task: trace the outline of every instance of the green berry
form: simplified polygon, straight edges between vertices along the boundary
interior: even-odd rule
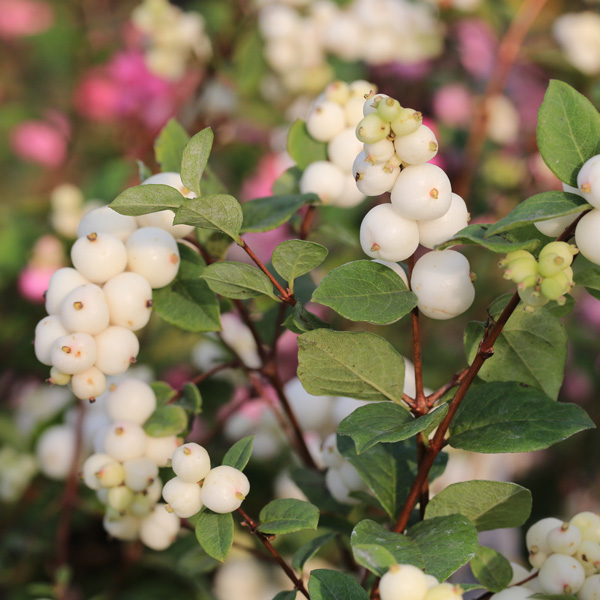
[[[396,120],[400,115],[402,108],[399,102],[393,98],[389,97],[381,100],[377,105],[377,113],[384,121],[388,122],[392,122]]]
[[[402,136],[410,134],[416,131],[422,123],[422,114],[410,108],[402,108],[399,113],[398,117],[392,121],[391,126],[392,131],[398,136]]]
[[[377,113],[371,113],[364,117],[357,126],[356,131],[357,138],[362,142],[366,144],[370,144],[375,143],[387,137],[390,131],[390,124],[379,117]]]

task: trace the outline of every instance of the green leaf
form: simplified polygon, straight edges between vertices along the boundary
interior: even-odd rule
[[[278,273],[291,285],[295,279],[309,272],[314,268],[320,265],[326,258],[328,251],[325,247],[317,243],[303,240],[287,240],[277,245],[273,251],[271,260],[273,266]]]
[[[295,552],[291,563],[293,568],[301,573],[305,564],[309,560],[326,544],[337,535],[334,533],[327,533],[314,538],[302,546]]]
[[[530,515],[532,503],[531,492],[525,488],[513,483],[479,480],[473,480],[449,485],[431,499],[426,508],[425,519],[454,514],[461,514],[467,517],[474,525],[478,531],[490,530],[499,528],[518,527],[524,524]]]
[[[562,181],[577,188],[577,173],[585,162],[594,155],[600,154],[600,115],[590,101],[566,83],[555,80],[551,80],[538,113],[537,138],[539,151],[551,171]]]
[[[585,287],[588,292],[596,299],[600,300],[600,269],[593,267],[574,274],[574,280],[576,284]]]
[[[273,599],[274,600],[296,600],[297,596],[297,591],[295,590],[291,590],[293,591],[283,591],[278,593]]]
[[[183,150],[181,165],[181,175],[182,181],[186,187],[193,191],[200,197],[201,191],[200,181],[208,160],[213,143],[214,135],[211,129],[207,127],[192,137]]]
[[[358,260],[333,269],[327,274],[313,294],[312,301],[328,306],[344,317],[354,321],[363,321],[381,325],[393,323],[409,313],[417,304],[418,299],[415,294],[408,290],[400,276],[387,266],[368,260]]]
[[[446,403],[435,410],[417,419],[412,416],[408,409],[394,403],[382,402],[359,407],[355,410],[338,425],[337,434],[351,437],[355,443],[357,455],[380,443],[391,443],[408,439],[420,432],[436,426],[441,422],[448,410]]]
[[[493,235],[524,226],[536,221],[543,221],[547,219],[582,212],[591,207],[582,197],[575,194],[557,191],[547,191],[531,197],[517,205],[507,216],[489,227],[484,237],[488,238]]]
[[[311,600],[368,600],[367,592],[363,589],[355,579],[349,575],[337,571],[325,569],[316,569],[311,572],[308,584],[308,590]]]
[[[298,375],[305,389],[312,395],[323,395],[346,396],[359,399],[378,401],[391,400],[398,403],[402,400],[404,380],[404,359],[385,339],[368,332],[341,332],[319,329],[305,333],[298,338]]]
[[[201,277],[206,267],[202,258],[190,248],[183,244],[179,244],[180,257],[181,261],[179,271],[174,281],[162,288],[153,291],[153,309],[163,320],[184,330],[196,333],[200,332],[217,331],[221,330],[219,304],[215,294]]]
[[[183,387],[183,392],[181,397],[176,404],[182,407],[193,415],[199,415],[202,411],[202,398],[197,386],[189,382],[186,382]]]
[[[577,432],[596,427],[583,409],[574,404],[558,403],[553,401],[536,388],[527,388],[515,382],[495,382],[477,386],[468,391],[459,408],[450,429],[449,444],[453,447],[480,453],[524,452],[545,449],[569,437]]]
[[[567,337],[564,326],[559,319],[548,311],[540,310],[530,313],[519,307],[510,317],[494,345],[494,355],[485,362],[479,372],[479,377],[485,381],[515,381],[540,388],[551,398],[556,399],[562,384],[567,351]],[[465,346],[469,364],[473,362],[485,329],[484,323],[468,323],[465,335]]]
[[[273,292],[272,284],[265,274],[258,269],[244,263],[226,261],[211,264],[204,271],[201,277],[209,286],[213,292],[229,298],[240,299],[245,299],[262,295],[266,295],[272,298],[277,299]]]
[[[195,231],[197,240],[211,257],[217,260],[223,260],[227,253],[233,242],[231,237],[219,231],[212,231],[205,229],[201,229],[197,228]]]
[[[485,237],[491,225],[485,224],[474,224],[466,227],[459,231],[451,238],[435,247],[436,249],[441,250],[457,245],[476,245],[484,247],[489,250],[496,253],[506,253],[517,250],[535,251],[541,243],[539,239],[532,239],[522,240],[518,239],[516,235],[511,232],[506,232]]]
[[[579,596],[575,596],[570,594],[551,594],[538,593],[528,596],[531,598],[538,600],[577,600]]]
[[[200,513],[195,529],[196,537],[200,545],[208,555],[217,560],[224,562],[233,543],[234,525],[233,518],[231,513],[218,514],[206,509]]]
[[[224,233],[236,241],[238,241],[243,218],[241,204],[233,197],[226,194],[217,194],[189,200],[177,210],[173,223],[177,224],[182,223],[205,229]]]
[[[159,184],[142,184],[128,188],[119,194],[109,205],[112,209],[121,214],[131,216],[137,216],[167,209],[176,210],[187,200],[182,196],[178,190],[170,186]]]
[[[482,583],[489,591],[496,593],[506,588],[512,579],[513,571],[509,561],[501,554],[495,550],[481,545],[475,556],[471,561],[470,565],[476,579]]]
[[[330,325],[309,311],[299,302],[297,302],[289,316],[286,319],[283,324],[287,328],[294,333],[300,334],[317,329],[325,328],[330,329]]]
[[[412,440],[385,444],[378,444],[358,455],[353,442],[349,437],[337,435],[337,446],[339,451],[355,468],[361,477],[371,490],[376,498],[391,520],[395,520],[413,483],[417,470],[416,454]],[[441,453],[436,467],[447,458],[445,453]],[[431,480],[440,474],[435,473],[435,466],[431,474]]]
[[[153,437],[160,437],[179,434],[186,430],[188,425],[188,421],[186,412],[182,407],[174,405],[164,405],[157,408],[144,424],[144,429],[147,434]]]
[[[319,202],[318,195],[312,194],[301,194],[285,195],[260,198],[243,203],[242,207],[243,213],[243,225],[241,229],[242,233],[253,232],[263,232],[271,230],[287,222],[300,208],[306,204],[314,204]]]
[[[317,141],[308,133],[305,121],[298,119],[291,125],[288,133],[287,142],[287,150],[289,154],[299,167],[304,170],[310,163],[317,161],[324,161],[328,160],[327,147],[326,143]]]
[[[472,559],[475,555],[479,546],[477,532],[475,528],[467,518],[461,515],[451,515],[426,520],[416,524],[407,530],[407,535],[418,547],[425,565],[425,572],[434,576],[440,581],[444,581],[453,573]]]
[[[254,439],[254,434],[243,438],[236,442],[226,453],[222,461],[222,465],[227,465],[242,471],[248,463],[251,456]]]
[[[138,173],[141,184],[143,182],[151,176],[152,176],[152,172],[149,167],[147,167],[143,161],[138,159],[136,163],[138,167]]]
[[[380,577],[387,571],[392,564],[410,564],[422,569],[426,566],[418,546],[410,539],[404,535],[392,532],[384,528],[376,522],[367,519],[358,523],[351,534],[351,546],[355,561]]]
[[[157,402],[157,406],[162,406],[168,404],[171,399],[175,396],[177,392],[170,385],[165,382],[159,381],[153,381],[150,385],[156,397]]]
[[[154,145],[154,149],[156,161],[161,167],[162,172],[180,172],[184,149],[190,140],[190,136],[176,119],[172,117],[163,128],[156,139]]]
[[[319,508],[309,502],[292,498],[275,499],[267,504],[261,511],[259,515],[260,524],[258,530],[264,533],[273,534],[286,534],[308,529],[316,529],[319,521]]]

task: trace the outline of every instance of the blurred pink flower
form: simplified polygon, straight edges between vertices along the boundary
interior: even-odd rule
[[[90,119],[102,122],[109,122],[117,119],[119,115],[119,96],[120,92],[118,84],[106,76],[99,73],[94,72],[86,75],[79,85],[75,93],[74,102],[76,108],[78,112]]]
[[[11,146],[15,154],[24,160],[35,162],[47,167],[56,168],[65,161],[67,154],[67,141],[63,133],[45,121],[23,121],[11,131]]]
[[[45,303],[44,294],[47,289],[51,275],[59,268],[57,267],[44,267],[26,266],[20,273],[17,284],[19,292],[25,299],[35,303]]]
[[[594,328],[600,329],[600,301],[589,294],[586,293],[581,295],[576,303],[576,310],[578,317],[583,323],[586,326],[591,326]]]
[[[472,98],[468,89],[460,83],[452,83],[441,87],[435,93],[433,100],[433,108],[436,118],[443,123],[452,127],[460,127],[468,124],[472,118]]]
[[[496,50],[497,40],[495,35],[489,26],[483,21],[479,19],[463,19],[456,26],[456,34],[458,42],[460,59],[463,66],[470,74],[476,77],[484,79],[489,76],[496,60]]]
[[[39,34],[45,31],[52,26],[54,19],[54,15],[50,6],[43,2],[32,0],[0,0],[0,37],[8,39]]]

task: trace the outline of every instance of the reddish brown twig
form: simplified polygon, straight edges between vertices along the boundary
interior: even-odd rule
[[[304,241],[308,236],[314,217],[316,213],[316,205],[309,205],[304,215],[300,228],[299,233],[299,238]]]
[[[310,598],[302,580],[297,576],[293,570],[285,561],[270,542],[269,538],[272,537],[262,533],[258,529],[258,525],[242,508],[238,508],[237,512],[242,516],[244,524],[248,527],[249,531],[259,539],[265,548],[277,562],[294,585],[294,587],[308,599]]]
[[[537,16],[548,0],[524,0],[502,40],[498,48],[498,59],[491,74],[484,94],[475,108],[473,121],[466,147],[465,158],[462,169],[454,186],[456,193],[465,199],[469,196],[476,170],[487,135],[487,105],[490,98],[499,93],[505,88],[509,75],[516,61],[526,36]]]
[[[468,372],[468,368],[466,368],[456,373],[452,376],[451,380],[442,386],[437,390],[431,394],[427,396],[427,404],[429,408],[433,407],[435,403],[447,393],[451,389],[455,387],[460,384]]]
[[[186,384],[198,385],[214,374],[226,369],[240,367],[241,365],[240,361],[236,359],[225,363],[220,364],[200,374],[182,386],[168,402],[168,404],[174,403],[182,397],[184,393],[184,389]]]

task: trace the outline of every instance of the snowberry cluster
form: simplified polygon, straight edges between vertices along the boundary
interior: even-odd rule
[[[291,2],[276,0],[263,3],[258,16],[260,31],[265,41],[264,51],[267,62],[280,78],[284,88],[294,93],[303,92],[313,92],[322,88],[331,78],[331,69],[326,60],[327,53],[340,57],[344,61],[362,61],[371,65],[378,65],[394,62],[412,64],[437,56],[443,48],[443,30],[430,5],[404,0],[353,0],[342,7],[328,0],[306,3],[306,9],[301,11]]]
[[[132,14],[132,22],[143,36],[145,52],[145,59],[148,69],[155,74],[167,79],[178,79],[183,76],[189,58],[193,55],[203,63],[207,62],[212,53],[211,43],[206,31],[203,17],[198,12],[184,12],[166,0],[143,0],[141,4],[135,8]]]
[[[526,539],[530,563],[539,570],[537,577],[538,591],[548,594],[568,594],[577,595],[580,600],[592,600],[600,597],[600,515],[590,512],[582,512],[574,516],[568,523],[552,517],[543,519],[531,526],[527,532]]]
[[[36,325],[34,346],[36,356],[40,362],[51,367],[50,382],[61,385],[69,384],[77,398],[93,400],[106,390],[106,375],[120,375],[135,361],[139,350],[139,340],[134,332],[144,327],[150,318],[153,303],[151,290],[168,284],[177,276],[180,260],[175,236],[187,235],[189,229],[175,230],[172,210],[136,218],[119,214],[105,206],[88,212],[79,222],[78,237],[71,249],[72,267],[61,268],[52,275],[46,294],[46,309],[49,314]],[[152,177],[145,182],[165,184],[183,188],[178,174],[165,173]]]
[[[355,186],[352,170],[353,161],[362,147],[355,135],[355,128],[363,116],[362,111],[365,95],[376,87],[372,84],[361,79],[348,84],[342,81],[336,81],[330,84],[322,94],[316,99],[306,120],[307,131],[315,140],[327,143],[328,161],[316,161],[308,165],[300,180],[300,192],[305,193],[316,193],[324,204],[345,207],[352,207],[364,200],[365,194]]]
[[[571,265],[574,256],[579,250],[573,245],[558,241],[547,244],[540,252],[538,260],[529,252],[522,250],[512,252],[499,262],[499,266],[504,269],[504,278],[512,281],[517,284],[518,291],[527,311],[533,312],[536,307],[542,306],[551,300],[555,300],[560,306],[566,302],[566,294],[570,292],[574,285]]]
[[[381,578],[379,585],[379,592],[381,600],[461,600],[463,591],[460,587],[449,583],[440,583],[434,576],[426,574],[416,567],[408,564],[393,564]]]
[[[364,117],[357,126],[356,135],[365,146],[354,161],[353,172],[357,187],[367,195],[378,195],[391,191],[391,202],[378,205],[371,209],[364,218],[360,230],[360,241],[364,252],[371,257],[391,262],[402,261],[411,256],[420,244],[431,249],[450,238],[468,223],[469,216],[464,200],[452,192],[449,178],[441,168],[428,162],[437,154],[438,144],[433,131],[423,124],[421,114],[413,109],[402,107],[397,100],[382,94],[368,96],[363,108]],[[415,263],[411,280],[411,288],[419,300],[419,309],[427,316],[438,319],[452,318],[467,310],[474,300],[474,293],[469,264],[465,257],[451,249],[426,254]]]
[[[167,503],[166,510],[182,518],[187,518],[199,512],[203,506],[217,513],[229,513],[240,507],[250,490],[250,482],[243,472],[231,466],[223,465],[211,469],[211,463],[209,455],[205,448],[195,443],[187,443],[175,450],[172,456],[171,465],[176,476],[166,483],[162,492],[163,497]]]
[[[111,386],[102,401],[110,419],[109,423],[100,429],[94,437],[94,453],[83,462],[82,477],[85,484],[97,492],[98,498],[107,506],[103,526],[111,536],[121,540],[131,540],[139,538],[148,547],[158,550],[167,548],[174,540],[180,528],[180,522],[176,515],[167,513],[159,502],[163,486],[158,473],[159,467],[165,467],[181,441],[175,436],[153,437],[146,434],[143,425],[156,408],[157,401],[151,386],[139,380],[128,378]]]

